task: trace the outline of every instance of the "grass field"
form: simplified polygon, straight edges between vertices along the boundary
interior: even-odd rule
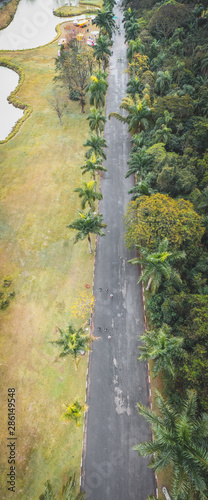
[[[82,14],[96,14],[97,10],[101,5],[99,5],[99,1],[97,2],[94,0],[94,3],[91,3],[91,1],[83,2],[76,6],[63,6],[56,9],[55,14],[58,17],[63,17],[78,16]]]
[[[1,459],[0,478],[0,496],[2,500],[10,498],[7,488],[8,450],[6,446],[7,431],[7,390],[13,386],[16,390],[16,487],[15,500],[37,500],[44,489],[45,480],[50,480],[57,495],[69,475],[75,471],[79,482],[82,439],[82,426],[77,428],[74,424],[67,424],[60,418],[64,410],[64,403],[71,403],[78,396],[84,403],[87,356],[82,358],[77,372],[70,357],[54,362],[59,351],[48,342],[56,339],[55,326],[66,327],[70,319],[70,310],[79,293],[87,290],[85,285],[90,284],[92,290],[94,256],[88,253],[87,240],[73,245],[74,233],[65,227],[76,216],[79,206],[78,195],[73,192],[83,178],[79,167],[83,164],[85,150],[83,143],[89,133],[88,123],[77,102],[70,102],[63,118],[63,127],[59,125],[58,117],[48,103],[53,84],[54,60],[57,54],[57,41],[42,48],[26,51],[2,53],[2,57],[21,67],[25,73],[25,80],[18,94],[20,101],[32,105],[33,111],[16,136],[4,144],[0,145],[2,226],[1,231],[1,280],[11,279],[10,289],[15,291],[15,296],[7,309],[0,311],[2,332],[0,342],[1,354],[1,420],[2,426],[0,448]],[[84,321],[77,318],[73,323],[78,327]]]

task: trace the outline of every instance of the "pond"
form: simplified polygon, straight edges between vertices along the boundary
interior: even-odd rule
[[[11,104],[7,100],[7,96],[15,89],[18,84],[19,76],[17,73],[12,70],[5,67],[0,67],[0,118],[1,116],[0,123],[0,140],[4,140],[8,136],[17,120],[23,116],[23,110],[16,108]]]
[[[79,0],[21,0],[16,13],[14,19],[9,26],[0,32],[0,50],[20,50],[32,48],[43,45],[53,40],[56,34],[55,27],[61,22],[69,18],[60,18],[53,15],[53,10],[64,5],[76,5]],[[8,136],[17,120],[23,115],[23,111],[8,103],[7,98],[11,92],[18,85],[18,75],[11,70],[0,66],[0,140],[4,140]]]
[[[64,5],[74,5],[78,4],[78,0],[21,0],[14,18],[8,27],[1,31],[0,32],[0,50],[13,50],[34,48],[45,44],[49,42],[54,38],[56,33],[55,29],[56,25],[68,18],[60,18],[53,15],[53,11]]]

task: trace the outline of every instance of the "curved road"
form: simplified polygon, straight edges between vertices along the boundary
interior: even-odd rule
[[[137,285],[138,278],[136,266],[132,266],[126,262],[134,256],[125,248],[123,220],[127,202],[131,199],[127,192],[133,184],[133,178],[125,179],[130,149],[130,142],[126,126],[112,118],[106,122],[105,135],[108,145],[106,166],[108,170],[101,182],[101,190],[104,198],[100,204],[100,211],[104,216],[104,220],[107,225],[106,236],[98,239],[95,270],[94,293],[96,300],[94,315],[94,334],[101,338],[93,344],[93,350],[90,357],[88,405],[86,435],[86,447],[82,471],[82,489],[86,491],[86,500],[146,500],[147,496],[155,492],[155,481],[153,471],[147,467],[147,461],[139,457],[137,452],[132,450],[133,445],[150,438],[150,432],[146,423],[138,413],[136,403],[140,402],[146,405],[148,397],[147,373],[144,364],[137,361],[138,353],[138,336],[144,332],[141,296],[141,288]],[[106,102],[106,117],[113,111],[118,111],[122,99],[125,95],[128,76],[123,70],[127,67],[126,46],[124,42],[124,30],[121,22],[123,15],[117,5],[114,11],[121,28],[121,35],[114,35],[113,55],[110,59],[109,85]]]

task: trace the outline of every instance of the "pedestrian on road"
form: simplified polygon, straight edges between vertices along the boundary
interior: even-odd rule
[[[111,292],[110,297],[111,298],[113,298],[113,294]]]

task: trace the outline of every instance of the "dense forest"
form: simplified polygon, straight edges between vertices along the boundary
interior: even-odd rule
[[[139,410],[152,426],[154,442],[135,447],[141,455],[155,454],[152,464],[156,471],[170,463],[173,470],[173,482],[172,499],[208,498],[208,444],[207,440],[208,382],[208,89],[208,16],[207,5],[171,0],[156,3],[152,0],[131,1],[123,0],[129,78],[125,97],[119,106],[126,114],[115,112],[110,114],[128,125],[132,144],[126,176],[135,175],[135,185],[130,191],[132,198],[127,207],[125,219],[127,245],[138,249],[138,257],[130,263],[143,265],[141,279],[144,283],[147,309],[148,330],[142,337],[143,343],[139,350],[139,360],[154,360],[153,377],[158,375],[163,379],[164,394],[157,397],[160,416],[139,405]]]

